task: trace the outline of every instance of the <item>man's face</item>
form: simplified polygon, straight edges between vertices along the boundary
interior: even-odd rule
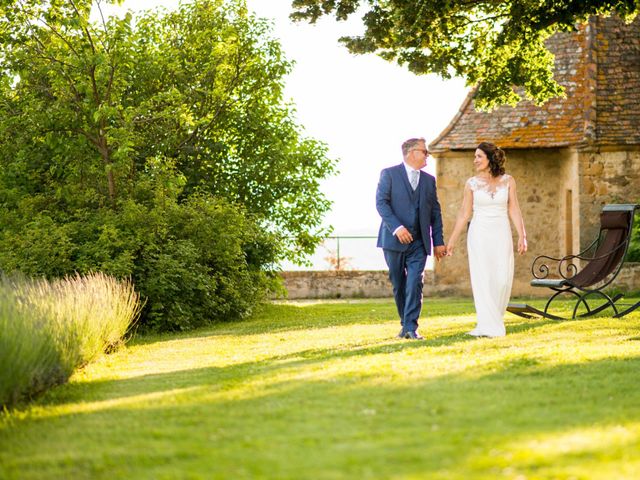
[[[424,142],[422,142],[415,145],[409,152],[407,158],[407,162],[412,168],[417,169],[421,169],[425,167],[427,163],[428,151]]]

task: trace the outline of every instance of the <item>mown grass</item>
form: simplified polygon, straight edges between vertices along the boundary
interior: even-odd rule
[[[139,338],[129,346],[86,367],[68,383],[46,394],[36,405],[5,414],[0,425],[0,477],[10,479],[184,479],[340,479],[344,478],[371,479],[633,479],[640,468],[640,311],[622,319],[601,318],[562,322],[507,317],[507,337],[474,339],[463,334],[473,327],[473,305],[466,299],[427,299],[420,330],[427,340],[420,342],[395,339],[398,328],[392,301],[371,301],[270,305],[246,322],[220,325],[190,333]]]

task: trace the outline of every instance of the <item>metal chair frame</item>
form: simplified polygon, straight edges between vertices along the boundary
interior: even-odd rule
[[[537,315],[554,320],[566,320],[566,318],[549,313],[549,306],[562,294],[570,294],[578,297],[570,319],[589,317],[611,307],[614,313],[613,318],[620,318],[640,307],[640,301],[632,305],[623,305],[615,303],[622,299],[624,294],[609,295],[601,291],[613,282],[624,265],[624,259],[629,246],[633,229],[634,215],[635,211],[640,205],[630,204],[611,204],[605,206],[602,211],[600,231],[594,242],[581,252],[558,258],[542,255],[535,258],[532,264],[531,271],[534,278],[531,282],[532,286],[549,288],[555,292],[548,300],[543,311],[526,304],[518,304],[510,303],[506,310],[525,318],[532,318]],[[599,255],[599,249],[605,241],[609,229],[604,226],[602,220],[608,212],[622,212],[628,214],[628,226],[624,235],[614,247]],[[579,273],[583,272],[597,261],[603,261],[604,265],[596,272],[596,280],[581,284],[575,281]],[[557,273],[561,278],[548,279],[551,269],[547,263],[557,262]],[[588,297],[604,298],[604,302],[593,308],[593,300]],[[574,260],[587,261],[586,265],[579,270]],[[584,305],[586,312],[578,315],[579,305]],[[594,257],[586,255],[595,247]],[[619,306],[628,306],[625,310],[620,310]],[[592,302],[591,306],[588,301]]]

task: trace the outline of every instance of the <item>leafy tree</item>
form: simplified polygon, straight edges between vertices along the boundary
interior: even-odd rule
[[[100,10],[101,3],[84,0],[0,0],[0,11],[7,20],[0,23],[0,235],[0,268],[34,275],[59,276],[76,271],[99,270],[121,276],[132,276],[141,293],[147,297],[146,322],[160,328],[188,328],[212,318],[229,318],[243,315],[264,296],[276,263],[283,258],[298,260],[313,250],[326,233],[320,223],[330,204],[319,190],[319,180],[334,172],[324,144],[302,136],[293,116],[293,107],[283,100],[283,79],[290,69],[278,42],[269,37],[269,25],[248,13],[242,0],[204,0],[182,5],[174,13],[147,12],[134,19],[131,14],[90,22],[91,7]]]
[[[340,38],[348,49],[355,54],[375,53],[387,60],[397,62],[417,74],[435,73],[447,79],[454,75],[466,78],[468,85],[479,85],[475,99],[478,106],[490,109],[502,104],[516,104],[522,97],[512,87],[522,87],[525,96],[540,104],[551,98],[563,94],[563,89],[553,79],[553,57],[544,47],[544,40],[556,31],[570,31],[575,29],[576,24],[585,22],[590,15],[608,15],[615,12],[630,21],[640,10],[640,0],[481,0],[477,1],[459,0],[292,0],[292,19],[315,22],[324,15],[334,15],[337,20],[344,20],[354,14],[361,14],[365,30],[363,34]]]

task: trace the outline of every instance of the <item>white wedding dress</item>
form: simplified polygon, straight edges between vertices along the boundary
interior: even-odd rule
[[[468,334],[476,336],[498,337],[506,334],[503,318],[509,301],[513,281],[514,263],[513,244],[508,212],[509,176],[504,174],[494,189],[483,179],[474,176],[466,181],[473,194],[473,214],[468,231],[467,242],[471,282],[477,318],[477,326]]]

